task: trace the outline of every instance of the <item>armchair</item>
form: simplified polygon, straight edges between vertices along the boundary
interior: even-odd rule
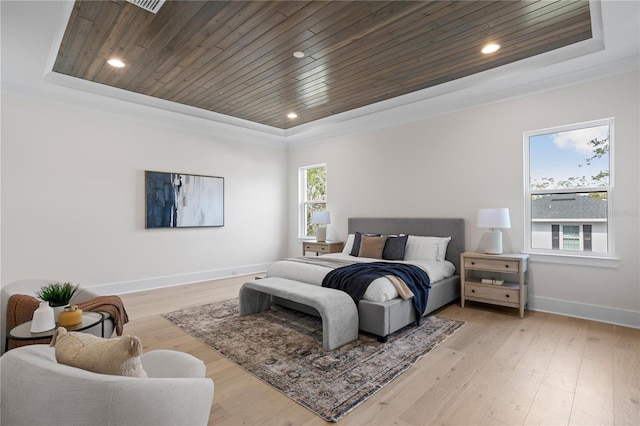
[[[206,367],[202,361],[188,354],[170,350],[156,350],[143,354],[140,359],[149,378],[115,376],[99,374],[56,363],[55,348],[44,345],[33,345],[11,349],[0,358],[2,390],[0,400],[2,424],[7,426],[20,425],[155,425],[207,425],[214,393],[214,381],[205,377]]]

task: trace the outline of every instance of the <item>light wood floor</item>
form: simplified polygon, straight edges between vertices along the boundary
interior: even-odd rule
[[[449,305],[437,314],[467,322],[465,326],[415,365],[339,421],[339,425],[520,425],[640,425],[640,330],[527,310],[524,320],[518,317],[517,310],[470,303],[463,309],[457,304]],[[186,307],[237,297],[239,287],[248,277],[226,279],[144,292],[121,295],[130,318],[124,333],[140,336],[146,351],[157,349],[174,349],[190,353],[206,362],[208,375],[215,381],[215,394],[209,425],[322,425],[327,423],[320,418],[227,360],[213,350],[191,337],[159,315]]]

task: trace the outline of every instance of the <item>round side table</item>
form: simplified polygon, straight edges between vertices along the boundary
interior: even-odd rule
[[[6,338],[5,345],[5,352],[8,347],[9,339],[24,341],[33,341],[46,339],[50,339],[53,335],[57,327],[51,330],[35,333],[30,332],[32,321],[29,321],[18,325],[9,331]],[[80,332],[101,324],[101,337],[104,337],[104,315],[99,312],[92,312],[88,311],[82,313],[82,322],[72,326],[64,327],[69,331],[78,331]]]

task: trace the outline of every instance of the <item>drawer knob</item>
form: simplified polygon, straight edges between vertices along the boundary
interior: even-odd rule
[[[506,263],[505,268],[509,268],[509,265],[507,264]]]
[[[509,298],[511,296],[508,294],[506,294],[506,298]]]
[[[471,292],[474,293],[475,293],[475,289],[472,289]]]
[[[474,263],[472,260],[471,265],[475,265],[475,261]]]

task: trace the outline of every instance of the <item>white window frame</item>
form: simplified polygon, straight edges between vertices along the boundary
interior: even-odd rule
[[[524,252],[529,254],[532,261],[610,267],[618,267],[619,260],[615,255],[614,224],[613,216],[609,213],[613,211],[614,189],[614,158],[615,136],[614,118],[603,119],[550,128],[524,132],[523,136],[524,158],[524,222]],[[574,130],[604,125],[609,125],[609,185],[605,187],[589,187],[534,190],[530,189],[530,138],[536,136],[547,134]],[[587,192],[607,192],[607,252],[589,252],[581,251],[532,248],[532,232],[531,199],[534,194],[586,193]]]
[[[307,170],[311,169],[324,167],[326,173],[327,165],[324,163],[300,167],[298,183],[299,193],[298,200],[299,198],[298,227],[298,239],[315,239],[315,235],[307,235],[306,230],[307,230],[306,215],[306,206],[313,204],[318,205],[322,204],[326,207],[327,201],[317,200],[306,200],[306,182]]]

